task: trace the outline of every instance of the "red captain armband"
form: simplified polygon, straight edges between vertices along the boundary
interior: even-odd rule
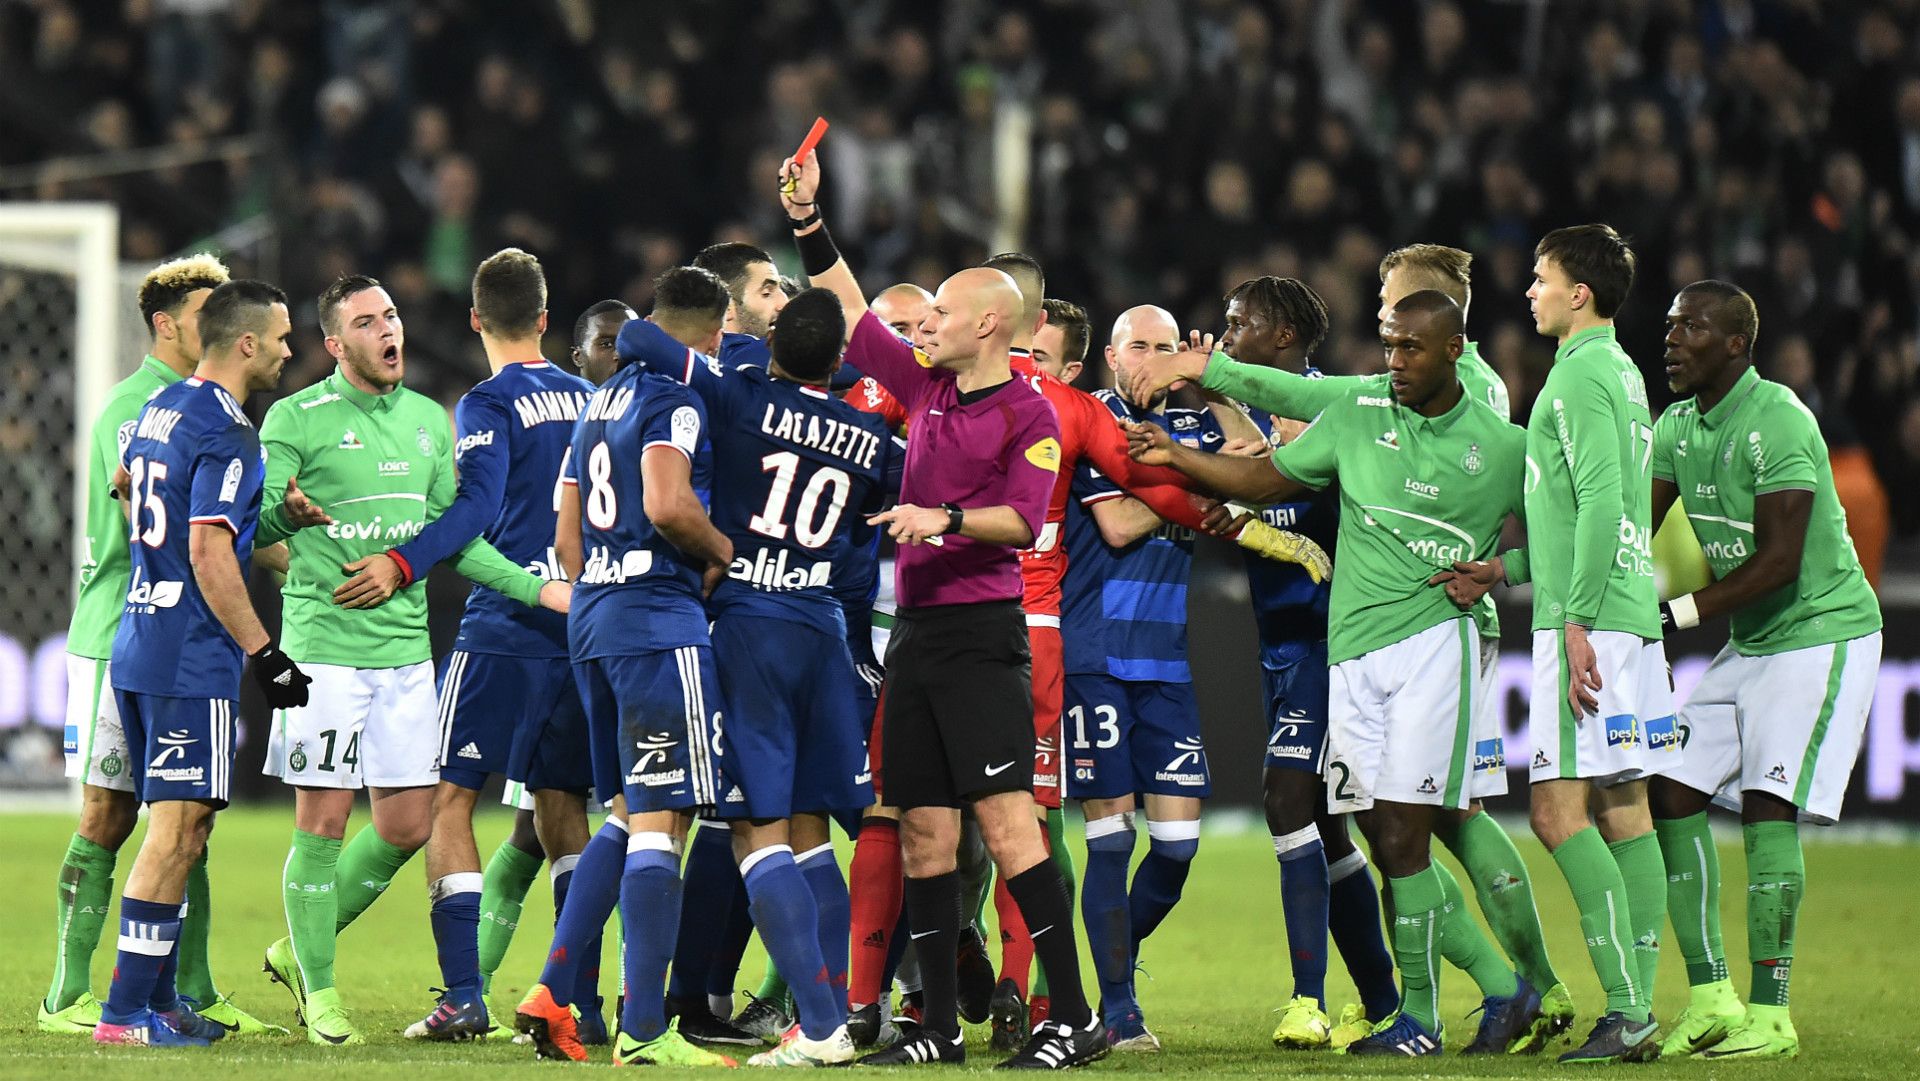
[[[409,561],[401,555],[398,549],[388,549],[385,553],[396,565],[401,571],[403,577],[402,588],[414,584],[415,578],[415,573]]]

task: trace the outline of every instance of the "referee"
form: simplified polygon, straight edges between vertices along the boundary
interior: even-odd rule
[[[1023,299],[1007,274],[987,267],[965,270],[943,282],[921,327],[924,345],[916,350],[870,313],[854,276],[837,252],[814,205],[820,174],[817,154],[782,164],[783,198],[807,276],[842,299],[850,325],[847,361],[898,398],[909,412],[909,439],[899,505],[875,517],[897,542],[897,621],[888,651],[879,761],[886,803],[901,807],[905,897],[923,974],[924,1012],[921,1029],[860,1061],[873,1066],[965,1061],[956,1008],[955,950],[964,921],[956,857],[962,804],[971,804],[990,852],[1032,935],[1035,951],[1053,991],[1052,1014],[1003,1067],[1063,1070],[1104,1057],[1108,1040],[1083,997],[1067,885],[1044,847],[1031,794],[1034,742],[1031,718],[1030,663],[1017,552],[1035,541],[1059,467],[1059,424],[1053,409],[1030,382],[1013,377],[1008,354]]]

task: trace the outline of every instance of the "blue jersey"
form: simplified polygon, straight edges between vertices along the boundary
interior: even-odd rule
[[[265,473],[265,456],[256,430],[231,394],[216,384],[191,377],[161,390],[142,410],[121,459],[131,478],[131,572],[126,605],[112,649],[111,670],[114,688],[154,696],[237,700],[245,655],[207,606],[193,573],[190,543],[191,524],[217,525],[231,532],[243,580],[250,565]]]
[[[569,619],[570,652],[574,660],[635,655],[709,643],[707,618],[702,603],[701,564],[675,547],[657,531],[645,513],[641,461],[649,447],[671,447],[690,459],[692,488],[704,506],[710,502],[713,455],[703,407],[684,385],[628,364],[595,391],[575,430],[560,482],[578,487],[585,566],[575,586]]]
[[[724,332],[717,356],[723,366],[732,367],[744,364],[749,364],[765,369],[770,363],[770,351],[766,340],[752,335],[735,332]]]
[[[1063,586],[1062,633],[1066,674],[1106,675],[1127,681],[1191,682],[1187,643],[1187,595],[1195,533],[1187,527],[1169,523],[1122,550],[1105,543],[1088,507],[1125,493],[1083,459],[1076,469],[1066,520],[1067,568]],[[1138,410],[1112,390],[1099,390],[1094,394],[1119,420],[1160,424],[1182,445],[1215,452],[1225,440],[1221,428],[1207,409],[1173,408],[1160,412]]]
[[[1245,552],[1249,589],[1251,594],[1263,666],[1269,669],[1284,668],[1326,639],[1328,602],[1332,582],[1315,584],[1302,566],[1265,559]],[[1276,528],[1303,534],[1317,543],[1333,558],[1338,520],[1338,485],[1329,485],[1325,490],[1262,508],[1261,519]],[[1273,418],[1262,410],[1248,410],[1255,424],[1273,446]],[[1309,368],[1308,374],[1317,377],[1319,373]]]
[[[617,345],[621,358],[686,381],[704,405],[713,426],[715,497],[711,517],[734,546],[734,562],[711,598],[711,612],[778,618],[844,631],[844,619],[834,579],[838,567],[853,563],[859,549],[854,528],[883,504],[886,478],[895,458],[894,438],[880,418],[860,411],[823,390],[772,376],[766,368],[745,364],[732,367],[688,349],[651,322],[636,319],[623,326]]]
[[[396,552],[417,574],[456,554],[476,537],[483,537],[503,555],[546,580],[563,578],[552,546],[558,505],[556,482],[575,424],[593,391],[591,383],[543,362],[509,364],[462,396],[455,411],[458,494],[444,512]],[[566,615],[528,606],[477,584],[469,595],[455,648],[466,652],[552,658],[567,656]]]

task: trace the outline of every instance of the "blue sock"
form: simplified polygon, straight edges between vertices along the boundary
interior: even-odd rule
[[[586,1010],[598,1011],[601,1001],[598,991],[603,932],[599,932],[586,946],[576,968],[576,975],[571,1002]],[[574,873],[580,858],[577,854],[552,859],[550,874],[556,924],[564,912]]]
[[[624,825],[610,819],[591,839],[575,864],[567,890],[567,903],[557,918],[549,956],[540,978],[558,1005],[570,1005],[579,980],[579,971],[587,957],[590,944],[598,940],[619,899],[628,835]]]
[[[1395,979],[1395,965],[1385,940],[1380,911],[1378,890],[1363,853],[1356,850],[1329,865],[1329,926],[1333,939],[1360,994],[1369,1021],[1383,1020],[1400,1006],[1400,995]]]
[[[176,945],[164,958],[148,1000],[148,1007],[158,1012],[169,1012],[178,1007],[179,1003],[176,980],[179,957],[179,950]],[[179,908],[179,916],[183,926],[188,910],[188,902],[183,901]],[[212,1006],[211,1002],[202,1005]]]
[[[1281,902],[1293,977],[1292,995],[1312,998],[1325,1011],[1325,981],[1328,964],[1329,906],[1329,879],[1323,843],[1316,825],[1311,823],[1296,832],[1272,837],[1280,871]]]
[[[483,885],[483,873],[474,871],[446,875],[432,882],[429,889],[431,904],[430,923],[448,999],[458,1003],[471,1003],[479,998],[481,991],[478,950],[479,903]]]
[[[665,1032],[664,987],[681,911],[681,885],[678,860],[665,833],[635,834],[630,846],[620,884],[620,908],[625,934],[626,953],[625,960],[626,991],[621,1028],[631,1037],[642,1042],[651,1041]]]
[[[726,934],[727,921],[712,914],[729,913],[742,886],[731,846],[730,828],[702,821],[690,841],[683,874],[683,908],[704,918],[683,920],[678,930],[668,988],[668,997],[676,1002],[697,1000],[705,1003],[712,970]],[[731,992],[731,974],[725,979]]]
[[[151,1005],[163,968],[177,946],[181,923],[181,905],[177,903],[160,904],[122,895],[119,948],[109,996],[102,1010],[102,1021],[113,1024],[129,1024]]]
[[[844,1017],[849,1013],[848,980],[850,930],[850,898],[848,886],[837,863],[831,844],[826,844],[801,855],[797,863],[808,884],[817,911],[818,937],[830,984],[835,996],[838,1016]]]
[[[802,1031],[809,1039],[819,1040],[830,1036],[847,1018],[843,1007],[836,1012],[835,998],[821,950],[818,912],[809,885],[796,866],[790,846],[775,845],[753,852],[741,866],[755,926],[776,969],[785,977],[796,1004]]]
[[[723,921],[714,921],[722,926],[712,964],[706,979],[706,990],[711,1001],[723,997],[731,999],[741,962],[754,932],[754,925],[747,894],[740,882],[737,866],[729,856],[728,864],[734,886]]]
[[[1199,821],[1149,822],[1149,850],[1135,872],[1129,897],[1131,916],[1131,952],[1137,958],[1140,944],[1154,931],[1179,901],[1199,845]]]
[[[1104,1014],[1112,1018],[1136,1007],[1132,986],[1132,933],[1127,891],[1127,873],[1136,837],[1131,812],[1089,821],[1086,825],[1087,859],[1081,894],[1082,913]]]

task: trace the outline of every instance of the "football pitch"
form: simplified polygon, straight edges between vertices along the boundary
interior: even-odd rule
[[[400,1030],[429,1011],[438,977],[420,859],[402,871],[388,894],[340,940],[339,986],[368,1045],[345,1050],[311,1046],[299,1035],[226,1041],[206,1050],[97,1049],[82,1037],[41,1035],[34,1027],[36,999],[45,992],[53,955],[54,878],[73,820],[57,815],[14,815],[1,820],[0,880],[7,883],[9,917],[0,922],[0,1077],[69,1077],[79,1081],[197,1081],[201,1079],[479,1077],[582,1068],[534,1061],[530,1048],[505,1042],[435,1046],[401,1040]],[[1448,1055],[1415,1062],[1275,1051],[1267,1037],[1290,988],[1272,850],[1263,832],[1208,833],[1180,906],[1143,948],[1139,994],[1148,1023],[1168,1047],[1157,1056],[1112,1056],[1090,1070],[1174,1077],[1260,1076],[1286,1072],[1319,1077],[1398,1075],[1481,1077],[1548,1076],[1565,1069],[1546,1059],[1463,1059],[1456,1054],[1472,1037],[1477,999],[1465,975],[1450,969],[1443,976]],[[1674,1061],[1614,1068],[1636,1076],[1837,1078],[1910,1077],[1920,1071],[1920,1018],[1907,996],[1920,989],[1920,949],[1908,935],[1920,910],[1920,846],[1818,839],[1806,851],[1809,891],[1798,932],[1793,1004],[1803,1052],[1793,1064]],[[212,953],[218,984],[241,1005],[270,1022],[292,1026],[291,998],[259,971],[263,948],[284,932],[278,885],[291,827],[291,807],[243,807],[222,814],[212,847],[214,915]],[[1538,843],[1523,837],[1552,957],[1581,1009],[1575,1035],[1585,1035],[1600,1000],[1564,882]],[[551,924],[551,903],[542,879],[529,896],[519,933],[495,983],[496,998],[512,1004],[537,975]],[[1722,847],[1726,944],[1739,990],[1745,998],[1744,865],[1738,841]],[[1684,971],[1670,945],[1662,960],[1657,1015],[1670,1019],[1685,1003]],[[113,961],[117,907],[94,961],[94,989],[104,997]],[[478,823],[483,859],[510,827],[506,813],[495,811]],[[1004,1056],[988,1051],[982,1026],[969,1028],[969,1069],[985,1069]],[[1327,990],[1333,1006],[1355,998],[1335,956]],[[739,983],[751,988],[764,965],[756,943]],[[603,986],[610,1000],[615,986],[610,949]],[[117,868],[124,879],[138,833]]]

